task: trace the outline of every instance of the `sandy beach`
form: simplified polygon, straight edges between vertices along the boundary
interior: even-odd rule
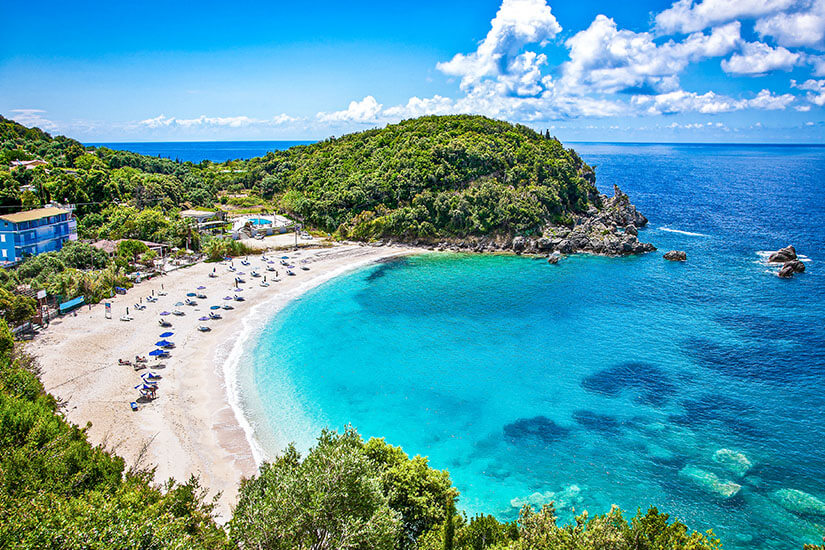
[[[253,475],[258,468],[239,413],[231,406],[232,383],[227,387],[225,361],[237,346],[253,308],[265,308],[267,316],[254,316],[261,319],[275,314],[296,296],[342,273],[385,258],[417,252],[413,249],[344,245],[327,248],[303,249],[297,252],[269,252],[269,260],[288,254],[296,267],[294,276],[286,276],[284,267],[276,263],[281,282],[273,282],[276,273],[266,270],[260,255],[248,257],[251,265],[245,267],[238,258],[233,263],[238,272],[230,272],[228,264],[200,263],[139,284],[112,300],[112,319],[105,318],[104,304],[81,307],[75,314],[56,319],[26,347],[39,361],[46,390],[65,403],[63,410],[67,420],[82,426],[90,421],[89,440],[122,456],[129,467],[155,467],[158,483],[173,478],[183,482],[194,473],[211,494],[222,493],[218,506],[219,519],[229,519],[240,477]],[[138,370],[118,364],[118,359],[134,361],[136,355],[147,356],[164,331],[173,331],[171,357],[160,361],[150,358],[148,369]],[[150,370],[161,376],[156,400],[139,403],[139,411],[133,412],[128,404],[139,397],[140,375]],[[235,309],[218,311],[224,319],[201,322],[197,319],[210,313],[210,306],[229,304]],[[185,316],[165,315],[173,325],[170,329],[159,326],[160,311],[184,310]],[[201,292],[207,296],[194,306],[173,304],[184,301],[188,292]],[[234,278],[245,271],[243,292],[234,292]],[[242,295],[246,301],[225,301],[224,296]],[[166,291],[155,303],[147,303],[146,298]],[[132,321],[120,321],[128,308]],[[211,332],[199,332],[198,325],[210,326]],[[261,279],[249,276],[253,268],[262,275]],[[264,276],[272,284],[268,287],[259,286]],[[142,301],[145,310],[135,310],[134,305]],[[217,277],[208,277],[214,269]]]

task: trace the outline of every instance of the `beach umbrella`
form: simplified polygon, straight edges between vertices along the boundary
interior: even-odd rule
[[[197,294],[193,292],[191,292],[186,294],[187,297],[193,297],[197,296]]]
[[[175,334],[172,332],[165,332],[161,334],[160,333],[160,338],[167,338],[172,336]]]
[[[177,302],[173,305],[178,306],[182,306],[185,304],[182,302]]]
[[[281,259],[289,259],[289,257],[287,256],[282,256]]]
[[[157,349],[150,352],[149,353],[150,356],[158,356],[163,355],[169,353],[164,350]]]
[[[239,292],[243,291],[243,289],[239,287],[234,289],[235,292]]]
[[[233,297],[229,296],[226,296],[222,299],[227,300],[233,300]]]
[[[159,315],[164,316],[170,315],[170,312],[166,311],[163,311],[159,313]]]
[[[206,289],[206,287],[201,285],[202,286],[198,286],[197,289],[200,290]]]
[[[239,272],[236,274],[241,275],[245,275],[245,272]]]
[[[200,318],[199,317],[199,321],[208,321],[210,317],[204,316]]]
[[[157,342],[154,344],[158,347],[163,347],[168,346],[173,344],[173,343],[166,340],[161,340]]]
[[[212,305],[214,306],[210,306],[211,311],[212,310],[216,310],[221,309],[221,306],[217,305]]]

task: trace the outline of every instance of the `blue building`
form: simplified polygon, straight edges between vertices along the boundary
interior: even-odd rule
[[[64,242],[68,240],[77,240],[76,222],[72,217],[70,211],[54,207],[49,207],[4,215],[0,215],[0,262],[5,264],[16,263],[28,256],[61,249]]]

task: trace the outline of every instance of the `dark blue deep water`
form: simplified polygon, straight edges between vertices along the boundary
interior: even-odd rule
[[[213,162],[224,162],[229,160],[248,159],[264,155],[268,152],[288,149],[293,146],[314,143],[311,141],[210,141],[206,142],[134,142],[92,143],[86,144],[101,147],[105,147],[115,150],[124,150],[150,156],[157,156],[187,162],[199,163],[204,160],[209,160]]]

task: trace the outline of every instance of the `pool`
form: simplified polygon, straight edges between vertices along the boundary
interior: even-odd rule
[[[248,221],[254,225],[272,225],[272,221],[264,218],[248,218]]]

